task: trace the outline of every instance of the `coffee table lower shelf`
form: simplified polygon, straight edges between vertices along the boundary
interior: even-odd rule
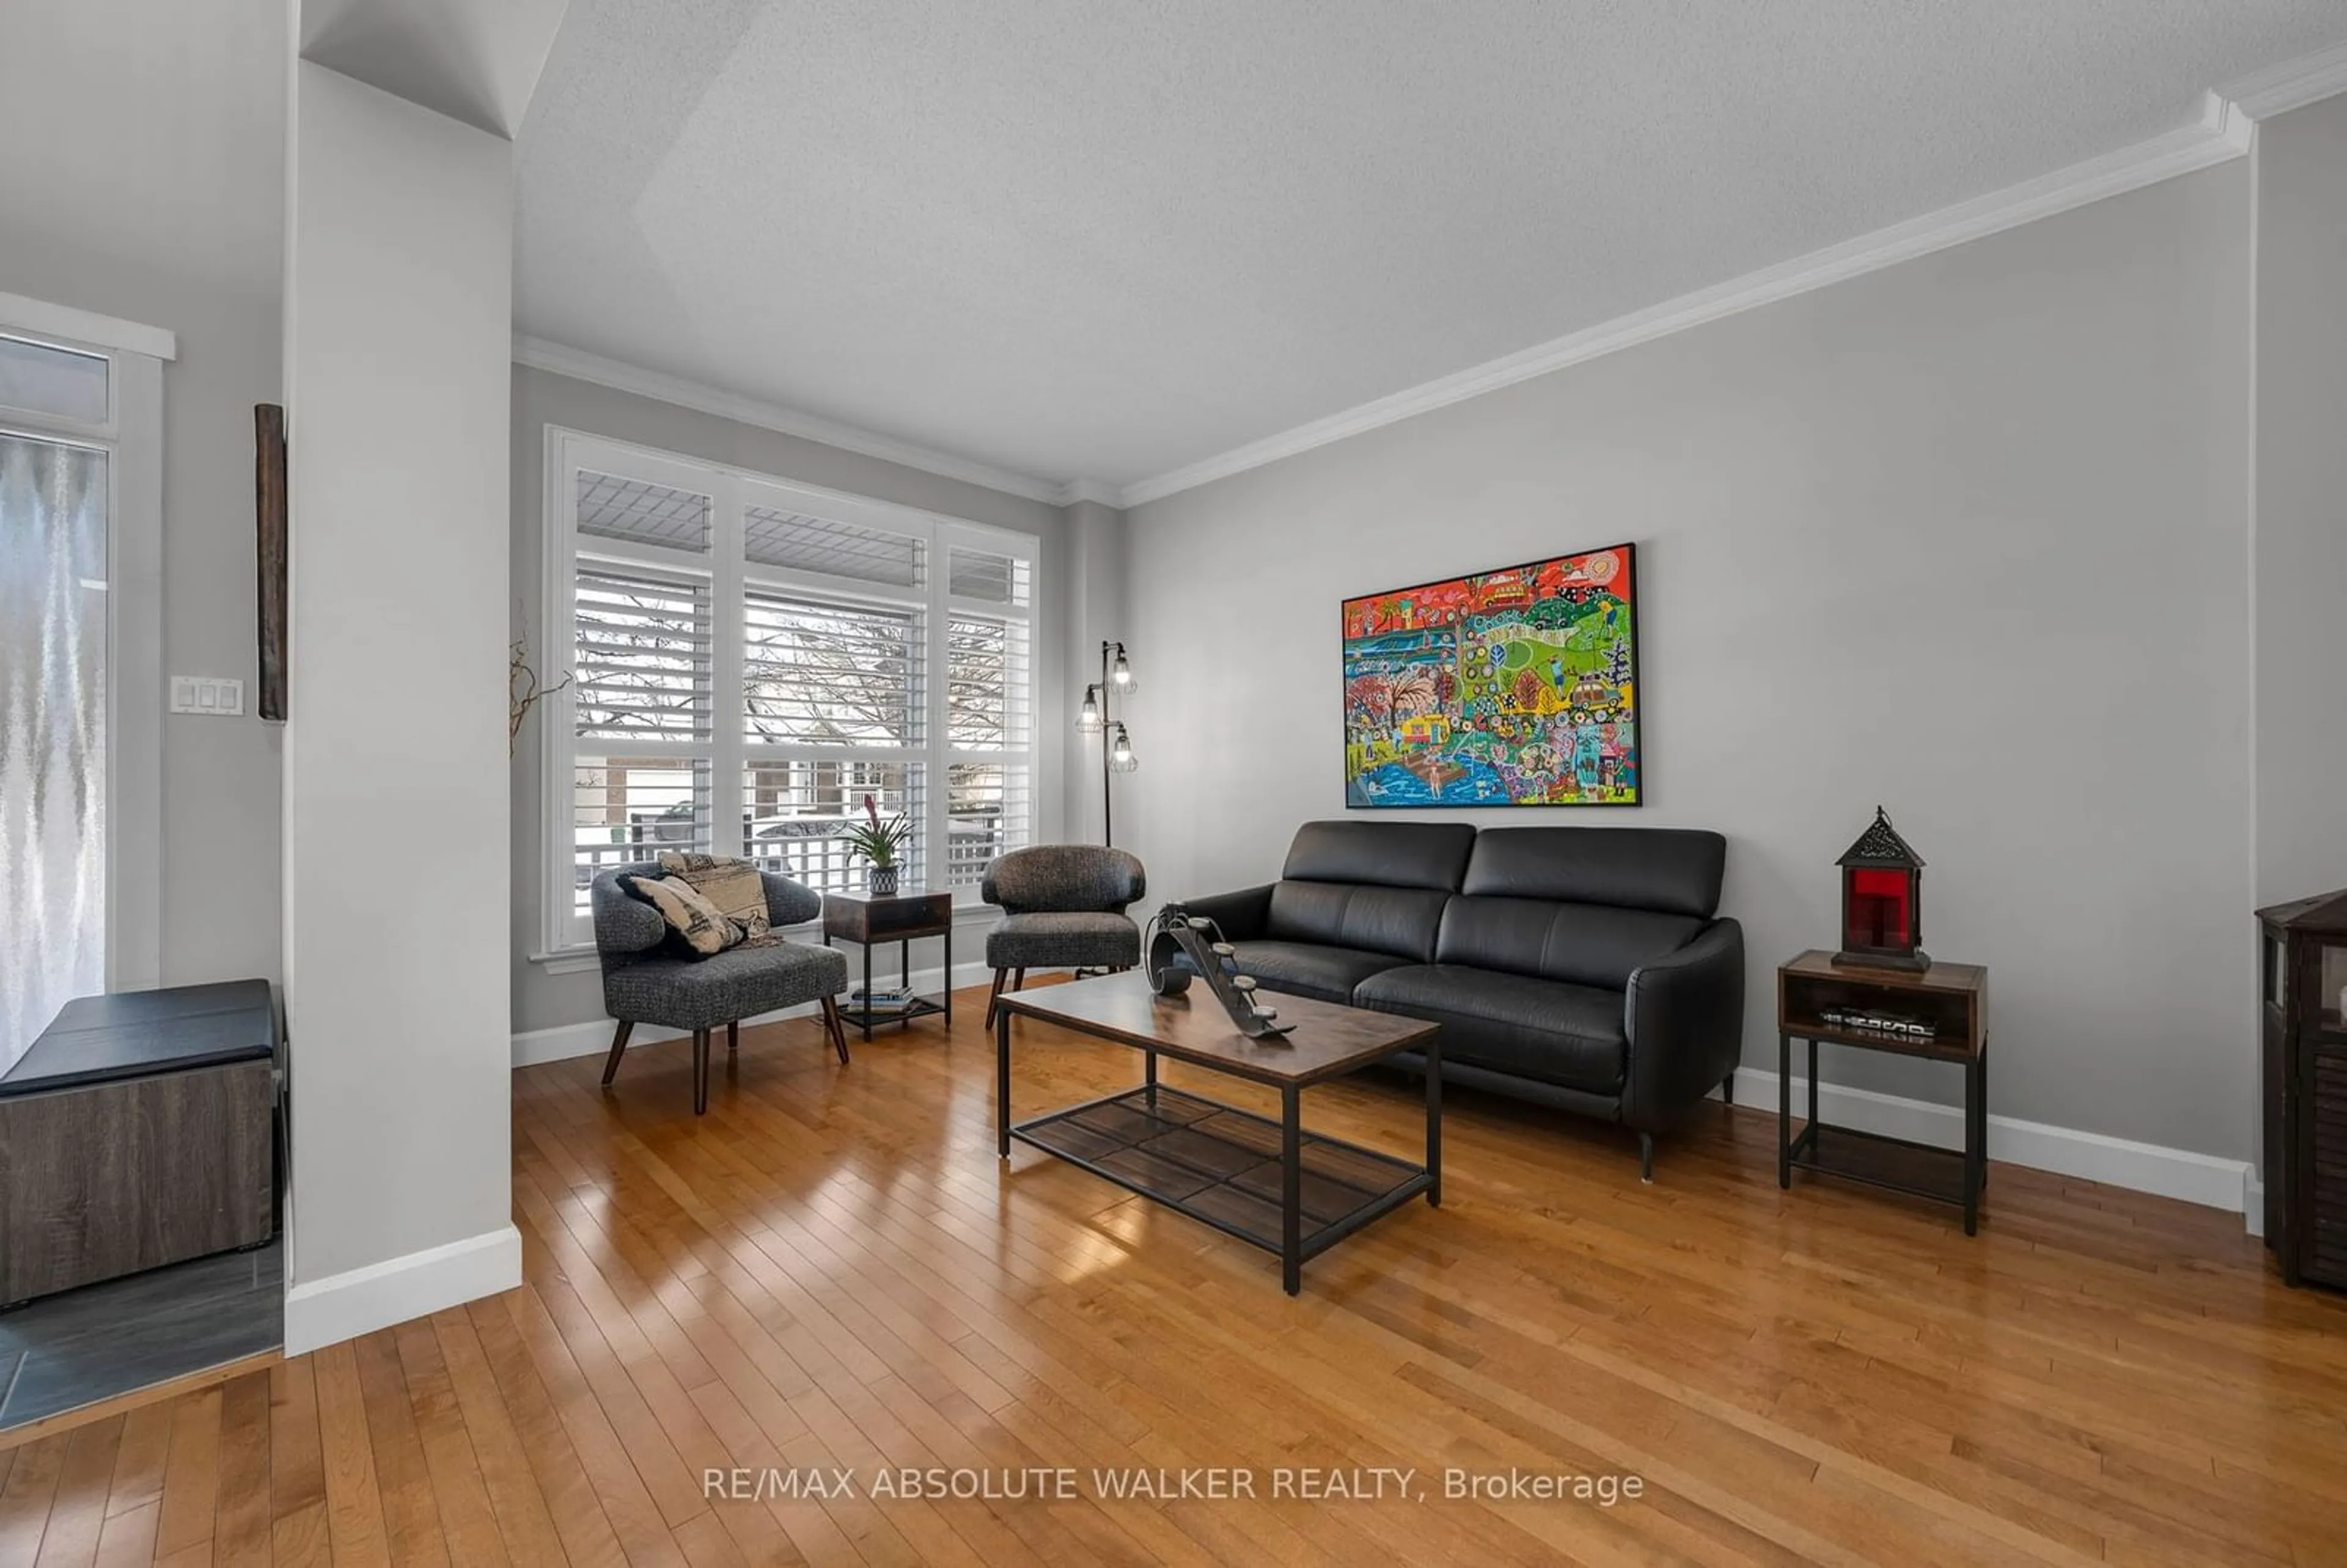
[[[1282,1124],[1194,1093],[1152,1085],[1109,1095],[1013,1124],[1009,1135],[1254,1246],[1286,1257]],[[1297,1141],[1299,1228],[1286,1289],[1294,1294],[1293,1267],[1410,1201],[1435,1189],[1428,1168],[1328,1137],[1299,1131]]]

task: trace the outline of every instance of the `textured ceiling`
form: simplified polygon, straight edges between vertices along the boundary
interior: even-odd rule
[[[1657,302],[2190,124],[2202,89],[2347,38],[2341,0],[990,0],[979,5],[825,0],[573,0],[518,138],[518,331],[1049,480],[1130,483]]]

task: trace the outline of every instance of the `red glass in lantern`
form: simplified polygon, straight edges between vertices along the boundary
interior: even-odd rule
[[[1847,946],[1880,949],[1910,946],[1912,917],[1909,874],[1879,868],[1851,868],[1846,872],[1849,882]]]
[[[1924,969],[1931,960],[1920,948],[1920,875],[1924,863],[1894,830],[1880,805],[1875,821],[1839,862],[1843,869],[1843,947],[1834,961],[1847,965]]]

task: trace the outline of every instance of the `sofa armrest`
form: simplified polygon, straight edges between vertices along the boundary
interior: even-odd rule
[[[1264,935],[1267,925],[1274,884],[1183,901],[1180,906],[1190,917],[1212,919],[1226,939],[1235,941],[1258,939]]]
[[[605,872],[595,876],[589,893],[595,943],[600,956],[606,960],[631,958],[662,946],[669,929],[660,911],[621,889],[612,873]]]
[[[777,928],[797,926],[812,921],[821,914],[823,904],[822,896],[796,879],[778,873],[761,872],[770,925]]]
[[[1679,1118],[1733,1071],[1741,1058],[1746,961],[1740,924],[1730,917],[1715,920],[1678,951],[1633,972],[1624,999],[1628,1046],[1623,1108],[1623,1122],[1640,1131],[1655,1131]]]

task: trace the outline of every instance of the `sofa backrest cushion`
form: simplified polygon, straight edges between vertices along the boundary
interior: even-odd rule
[[[1316,943],[1388,954],[1423,963],[1432,961],[1444,907],[1459,886],[1476,834],[1465,824],[1331,821],[1307,824],[1296,833],[1279,883],[1273,889],[1266,932],[1271,939]]]
[[[1623,989],[1637,968],[1669,955],[1693,938],[1706,923],[1696,917],[1590,904],[1555,902],[1545,899],[1463,896],[1450,899],[1442,917],[1434,961],[1504,971],[1580,985]]]
[[[1468,824],[1340,820],[1308,823],[1297,829],[1282,874],[1284,879],[1358,884],[1457,892],[1477,835]]]
[[[1283,880],[1273,888],[1265,934],[1273,940],[1317,944],[1389,955],[1419,963],[1432,962],[1445,907],[1453,896],[1440,890],[1378,886],[1347,883]]]
[[[1693,938],[1717,912],[1725,865],[1725,839],[1718,833],[1677,828],[1488,828],[1477,837],[1457,897],[1446,911],[1437,946],[1437,961],[1487,968],[1583,985],[1621,989],[1638,967],[1666,956]]]
[[[1686,829],[1525,827],[1487,829],[1475,840],[1460,890],[1468,896],[1539,899],[1658,912],[1708,920],[1717,913],[1724,874],[1726,841],[1717,832]]]

